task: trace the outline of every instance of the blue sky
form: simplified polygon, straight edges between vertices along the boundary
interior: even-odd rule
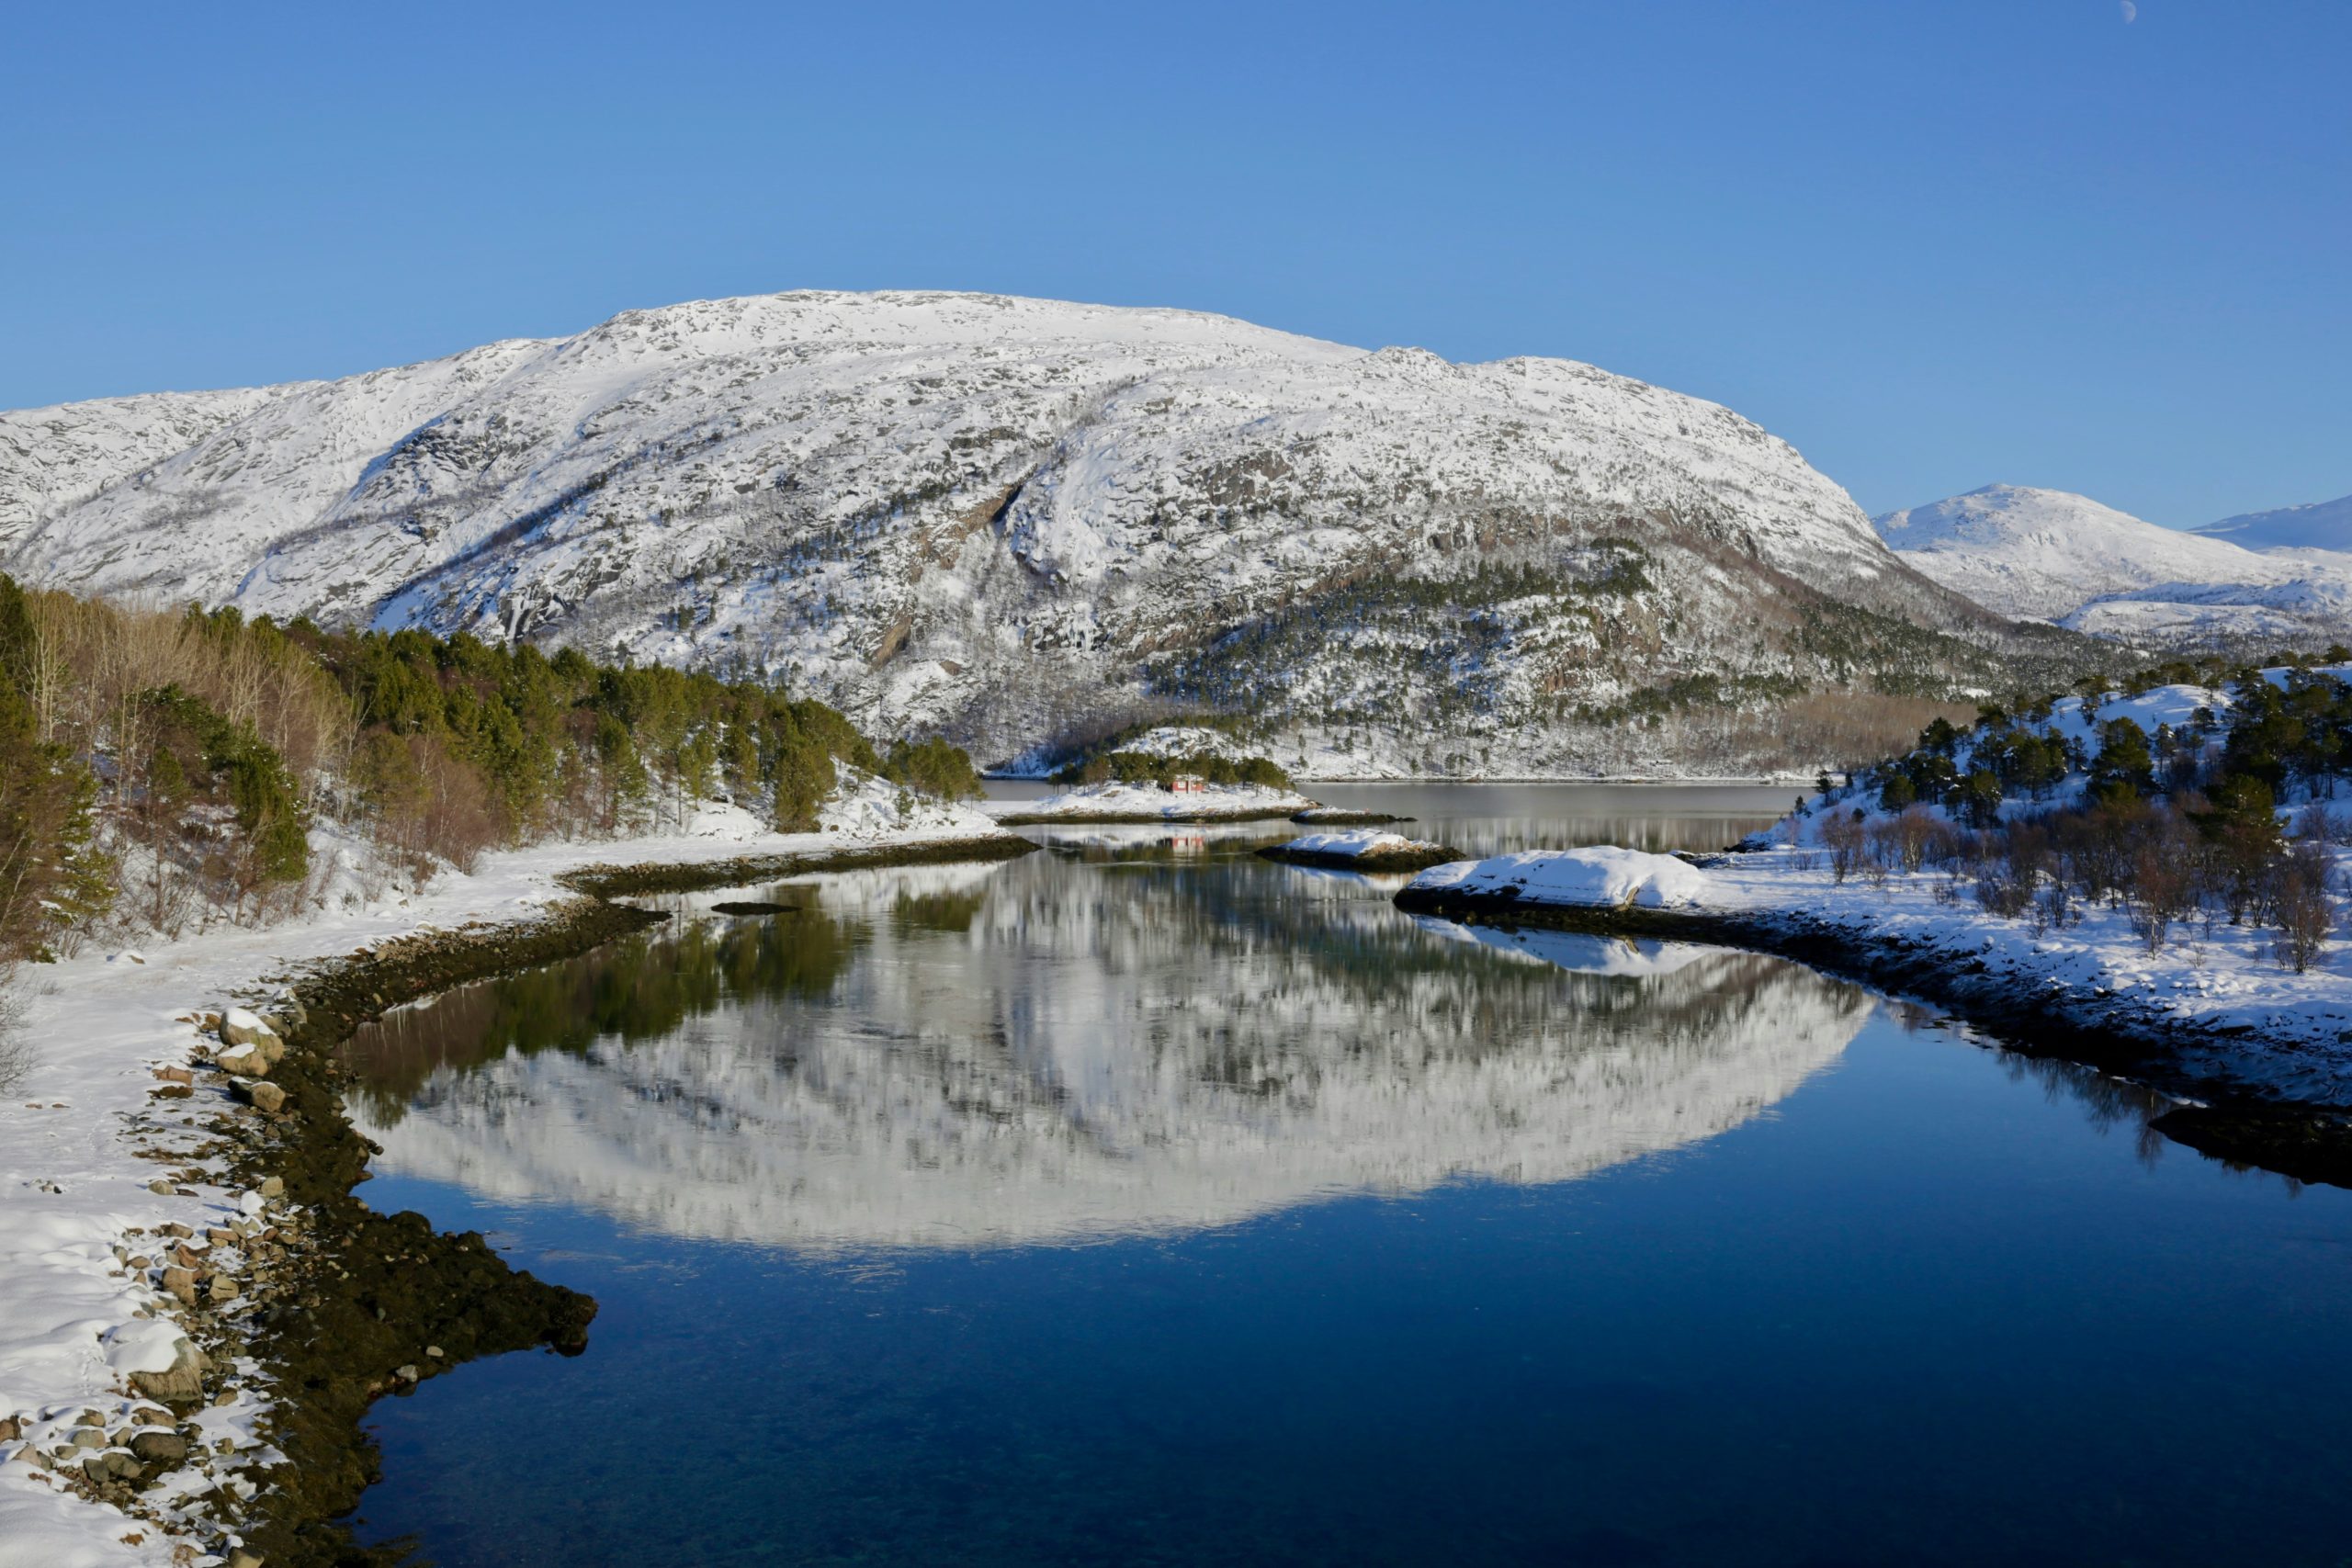
[[[2142,0],[2132,22],[2117,0],[1619,3],[1517,6],[525,6],[17,7],[0,48],[0,128],[14,153],[0,236],[0,406],[352,373],[510,336],[571,333],[624,308],[790,288],[944,287],[1204,309],[1367,346],[1413,343],[1461,360],[1533,353],[1577,358],[1727,403],[1790,439],[1875,513],[1997,480],[2073,489],[2170,525],[2352,492],[2352,5]]]

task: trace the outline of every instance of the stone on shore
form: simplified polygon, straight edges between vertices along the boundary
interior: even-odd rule
[[[174,1346],[174,1359],[169,1367],[159,1371],[146,1371],[132,1372],[130,1380],[134,1390],[148,1398],[168,1405],[192,1404],[202,1398],[202,1379],[209,1365],[204,1354],[190,1341],[182,1337]]]
[[[221,1050],[215,1057],[221,1067],[232,1074],[250,1077],[266,1076],[271,1067],[266,1053],[257,1046],[244,1045]]]
[[[150,1429],[135,1433],[128,1445],[132,1455],[142,1462],[175,1466],[186,1461],[188,1450],[187,1440],[174,1430]]]
[[[266,1042],[276,1043],[277,1034],[261,1017],[244,1009],[232,1007],[224,1014],[220,1027],[221,1037],[232,1045],[256,1045]]]

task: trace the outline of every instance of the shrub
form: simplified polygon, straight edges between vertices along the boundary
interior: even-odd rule
[[[2333,861],[2324,842],[2307,840],[2299,842],[2282,859],[2275,874],[2271,901],[2278,929],[2273,952],[2280,963],[2297,974],[2304,973],[2323,952],[2334,931],[2335,916],[2327,892]]]

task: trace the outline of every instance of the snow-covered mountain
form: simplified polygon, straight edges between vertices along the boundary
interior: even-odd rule
[[[2222,537],[2164,528],[2073,492],[1992,484],[1972,492],[1875,518],[1875,529],[1902,559],[1930,578],[2003,614],[2044,619],[2086,633],[2150,647],[2182,648],[2251,639],[2295,642],[2352,635],[2352,556],[2324,552],[2257,554]]]
[[[2338,553],[2352,552],[2352,495],[2333,500],[2232,516],[2192,530],[2199,536],[2219,538],[2252,550],[2266,552],[2320,550]]]
[[[1457,366],[1414,348],[1369,352],[1195,313],[944,293],[789,294],[633,310],[570,339],[512,342],[341,380],[0,414],[0,549],[10,570],[44,582],[390,627],[413,625],[777,673],[884,731],[941,728],[990,757],[1162,705],[1252,715],[1308,754],[1345,745],[1357,771],[1577,771],[1676,757],[1697,744],[1657,714],[1888,678],[1922,694],[2015,667],[2018,633],[1903,570],[1846,494],[1783,442],[1727,410],[1576,363],[1535,358]]]

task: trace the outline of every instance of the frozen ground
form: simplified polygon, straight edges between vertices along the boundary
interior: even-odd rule
[[[78,1568],[85,1564],[215,1562],[217,1554],[173,1555],[205,1540],[173,1528],[209,1484],[251,1495],[243,1472],[277,1457],[256,1436],[268,1408],[268,1391],[247,1377],[236,1400],[202,1416],[205,1438],[234,1443],[209,1481],[185,1469],[145,1495],[158,1517],[149,1520],[68,1495],[61,1478],[25,1460],[27,1447],[55,1450],[85,1411],[96,1411],[109,1437],[128,1426],[127,1374],[167,1365],[179,1333],[161,1313],[178,1303],[120,1258],[148,1251],[162,1226],[184,1224],[198,1237],[252,1215],[274,1223],[291,1216],[284,1203],[234,1191],[187,1153],[207,1138],[202,1127],[230,1102],[200,1075],[191,1099],[154,1100],[158,1070],[187,1067],[202,1036],[193,1014],[270,994],[273,980],[299,965],[429,929],[524,920],[570,896],[554,882],[559,874],[592,863],[681,863],[993,834],[993,823],[969,808],[925,805],[902,815],[888,786],[855,777],[823,812],[824,831],[781,836],[741,809],[711,804],[695,811],[682,831],[648,837],[556,843],[484,856],[473,875],[445,874],[421,894],[364,893],[368,877],[339,877],[309,919],[273,929],[224,928],[138,951],[94,952],[54,965],[30,965],[14,1071],[0,1064],[0,1419],[23,1429],[0,1444],[0,1564],[7,1568]],[[218,1247],[212,1261],[236,1270],[234,1247]],[[169,1171],[185,1178],[156,1192],[149,1185]]]

